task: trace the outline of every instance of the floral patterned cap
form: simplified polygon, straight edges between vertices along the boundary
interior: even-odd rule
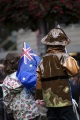
[[[51,30],[50,31],[44,38],[42,38],[41,42],[46,45],[60,45],[64,46],[68,45],[71,41],[67,36],[64,31],[60,28],[55,28]]]

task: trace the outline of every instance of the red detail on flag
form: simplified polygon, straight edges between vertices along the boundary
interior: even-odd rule
[[[22,50],[22,54],[21,57],[23,57],[23,56],[27,57],[27,59],[31,61],[33,59],[30,54],[29,51],[32,49],[30,47],[26,49],[23,48]]]

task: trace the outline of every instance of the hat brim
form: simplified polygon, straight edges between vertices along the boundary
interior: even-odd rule
[[[67,38],[65,39],[67,40],[60,41],[62,42],[58,41],[50,42],[46,41],[48,37],[48,35],[46,35],[43,39],[42,37],[41,43],[45,44],[46,45],[59,45],[66,46],[71,43],[71,40]]]

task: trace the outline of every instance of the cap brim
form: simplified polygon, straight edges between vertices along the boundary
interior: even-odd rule
[[[42,38],[41,43],[45,44],[46,45],[59,45],[68,46],[66,45],[70,44],[71,40],[67,38],[68,39],[61,42],[57,41],[52,42],[48,42],[46,41],[48,36],[47,34],[46,36]]]

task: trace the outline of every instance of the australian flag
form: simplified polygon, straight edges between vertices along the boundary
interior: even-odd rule
[[[22,55],[21,55],[19,63],[18,68],[16,75],[18,79],[19,81],[20,79],[20,81],[27,89],[28,90],[32,89],[35,85],[36,83],[37,76],[36,75],[36,70],[38,65],[40,61],[40,60],[39,56],[34,53],[32,49],[28,46],[29,45],[24,42],[24,44],[22,50]]]

